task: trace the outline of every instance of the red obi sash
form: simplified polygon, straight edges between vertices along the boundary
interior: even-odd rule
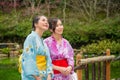
[[[61,59],[59,60],[52,60],[52,64],[56,65],[57,66],[63,67],[67,67],[68,65],[67,59]],[[56,70],[52,70],[54,71],[54,74],[59,74],[60,72]]]

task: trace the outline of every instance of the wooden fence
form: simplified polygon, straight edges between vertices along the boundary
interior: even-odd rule
[[[8,55],[8,57],[13,57],[19,55],[19,53],[20,47],[18,43],[0,43],[0,57],[5,57]],[[9,50],[8,49],[8,54],[4,53],[3,52],[2,50],[8,48]],[[3,54],[4,54],[5,55],[3,55]],[[2,55],[2,56],[1,56],[1,55]]]
[[[82,57],[82,52],[80,52],[80,53],[76,55],[76,65],[75,69],[78,76],[78,80],[106,80],[110,80],[110,62],[116,57],[114,55],[110,55],[110,49],[107,49],[106,51],[106,55],[96,57],[88,58],[87,59],[87,55],[83,60]],[[85,74],[84,73],[84,78],[86,79],[83,79],[83,70]],[[89,68],[90,67],[92,68]],[[91,69],[93,70],[90,70]],[[90,71],[92,72],[89,72]]]

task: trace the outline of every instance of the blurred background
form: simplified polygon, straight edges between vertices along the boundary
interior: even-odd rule
[[[79,51],[83,51],[85,55],[86,54],[91,56],[92,54],[96,55],[100,55],[104,53],[106,49],[110,49],[112,55],[115,55],[118,59],[120,55],[120,0],[0,0],[0,79],[3,80],[20,80],[20,75],[18,72],[18,58],[21,53],[22,53],[22,49],[23,43],[27,35],[31,32],[32,28],[32,18],[37,15],[44,15],[48,17],[49,18],[55,17],[59,18],[63,21],[64,29],[63,37],[67,39],[71,44],[73,48],[78,50]],[[120,78],[120,68],[120,60],[117,61],[112,63],[111,66],[111,79],[113,79]],[[48,31],[42,36],[45,38],[49,36],[50,36],[50,32]]]

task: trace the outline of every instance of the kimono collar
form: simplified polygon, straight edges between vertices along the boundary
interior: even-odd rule
[[[51,35],[52,40],[56,42],[57,42],[53,35]],[[61,39],[63,42],[63,37]]]
[[[34,31],[32,31],[32,35],[33,34],[40,38],[40,39],[44,39],[38,35],[39,34]]]
[[[55,50],[57,42],[54,37],[53,35],[50,36],[52,40],[52,43],[51,43]],[[62,40],[60,45],[64,46],[65,49],[67,45],[67,44],[63,37],[62,36]]]

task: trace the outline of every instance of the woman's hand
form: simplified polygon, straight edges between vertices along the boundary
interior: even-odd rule
[[[51,74],[48,74],[47,80],[53,80],[51,78]]]
[[[65,71],[66,71],[66,68],[64,67],[59,67],[61,68],[57,71],[60,71],[63,75],[67,75]]]
[[[41,80],[41,78],[39,77],[37,77],[36,80]]]
[[[68,75],[69,75],[72,69],[71,65],[70,67],[69,65],[65,70],[65,74]]]
[[[53,69],[57,70],[62,73],[62,74],[67,76],[68,75],[69,75],[72,69],[71,65],[70,67],[69,65],[66,69],[66,67],[61,67],[53,65]]]
[[[36,79],[34,80],[41,80],[40,76],[36,76],[34,75],[32,76]]]

